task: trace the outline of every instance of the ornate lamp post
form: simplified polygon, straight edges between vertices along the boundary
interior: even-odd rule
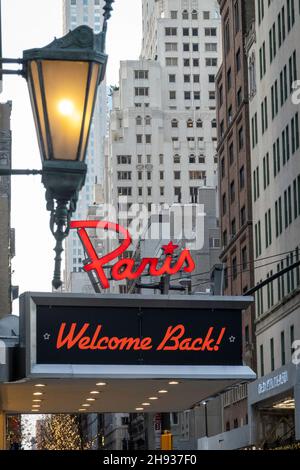
[[[62,285],[61,278],[61,254],[63,250],[63,242],[69,232],[69,225],[70,219],[76,208],[79,192],[84,185],[87,169],[85,158],[89,134],[98,87],[105,75],[107,61],[108,57],[105,53],[105,43],[107,27],[107,22],[111,15],[113,0],[106,0],[104,8],[104,20],[102,32],[94,36],[93,30],[87,26],[80,26],[63,37],[42,48],[23,51],[23,60],[2,59],[2,63],[22,63],[23,69],[14,72],[23,75],[27,80],[37,133],[42,163],[42,172],[15,170],[1,172],[4,174],[42,174],[42,181],[46,189],[47,210],[51,211],[50,220],[50,228],[56,240],[55,253],[55,264],[53,286],[57,289]]]

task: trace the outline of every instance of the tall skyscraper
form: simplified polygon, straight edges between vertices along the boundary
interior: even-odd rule
[[[178,0],[159,2],[152,0],[144,0],[143,5],[143,42],[140,60],[121,62],[119,88],[114,91],[110,125],[109,159],[108,178],[110,182],[110,196],[113,206],[119,208],[119,197],[126,197],[127,209],[133,204],[142,205],[150,211],[151,205],[176,204],[183,205],[204,203],[208,194],[216,199],[217,173],[217,162],[216,153],[217,141],[215,87],[215,78],[221,59],[220,19],[217,0],[210,0],[205,3],[197,0],[182,2]],[[219,240],[214,200],[213,203],[215,218],[214,225],[210,226],[211,232],[207,231],[207,250],[216,248],[215,255],[207,262],[213,264],[218,261],[218,244]],[[201,193],[202,188],[212,188],[212,192]],[[152,246],[152,255],[158,255],[154,250]]]
[[[101,184],[103,181],[104,159],[104,144],[107,126],[107,100],[106,83],[104,79],[99,88],[90,134],[86,159],[88,167],[88,171],[85,185],[80,193],[76,212],[73,217],[76,219],[86,218],[89,204],[94,203],[94,186],[96,183]],[[95,35],[101,31],[103,22],[103,12],[104,0],[64,0],[63,5],[64,34],[80,25],[88,25],[93,28]],[[68,236],[66,243],[65,289],[68,290],[72,287],[70,280],[73,273],[79,272],[82,268],[82,259],[84,258],[83,249],[75,231]]]
[[[300,52],[300,5],[298,1],[290,0],[278,0],[274,1],[258,0],[255,23],[248,39],[249,97],[251,129],[251,148],[253,219],[255,264],[255,285],[295,263],[300,260],[300,128],[300,97],[299,88],[300,66],[299,56]],[[256,292],[256,324],[258,380],[249,387],[250,393],[251,426],[254,434],[255,443],[264,442],[265,446],[287,440],[300,439],[300,388],[299,377],[296,373],[297,367],[292,362],[293,342],[300,338],[300,267],[298,266]],[[278,383],[270,392],[262,384],[273,383]]]
[[[219,0],[222,19],[223,53],[223,62],[216,78],[218,135],[219,186],[220,208],[220,220],[222,243],[221,261],[225,267],[224,280],[224,295],[241,295],[254,285],[253,253],[251,179],[249,109],[248,100],[248,78],[247,59],[245,51],[245,36],[254,18],[254,0]],[[228,392],[223,396],[224,410],[223,422],[225,431],[244,425],[247,421],[247,388],[242,386]],[[245,311],[243,315],[243,356],[246,363],[255,370],[256,366],[254,321],[255,317],[254,305]]]

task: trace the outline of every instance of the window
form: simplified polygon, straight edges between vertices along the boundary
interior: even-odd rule
[[[214,74],[210,74],[208,75],[209,81],[209,83],[215,83],[215,75]]]
[[[226,214],[227,210],[227,203],[226,203],[227,201],[226,194],[223,194],[222,199],[222,212],[223,216]]]
[[[177,66],[178,64],[178,59],[175,57],[166,57],[166,66]]]
[[[281,365],[284,366],[286,362],[285,345],[285,334],[283,330],[281,333]]]
[[[174,74],[169,74],[169,83],[175,83],[176,81],[176,75]]]
[[[143,141],[143,136],[141,134],[137,134],[136,137],[136,143],[141,144]]]
[[[203,11],[203,19],[205,20],[209,20],[210,18],[210,11]]]
[[[169,99],[171,100],[175,100],[176,98],[176,91],[170,91],[169,94]]]
[[[171,18],[172,19],[177,19],[177,15],[178,17],[177,12],[178,11],[172,11],[170,12]]]
[[[226,54],[228,54],[230,50],[230,24],[228,19],[225,24],[224,31],[224,38],[225,50]]]
[[[200,91],[194,91],[194,100],[200,100]]]
[[[192,20],[197,20],[198,18],[198,12],[195,10],[193,10],[192,13]]]
[[[239,88],[238,92],[237,93],[237,105],[239,108],[242,103],[242,88]]]
[[[131,196],[132,194],[132,188],[130,187],[118,187],[118,195],[121,196]]]
[[[202,128],[203,127],[203,123],[201,119],[198,119],[196,122],[196,127],[198,128]]]
[[[183,28],[182,31],[183,36],[189,36],[189,28]]]
[[[240,22],[239,5],[239,0],[237,0],[234,5],[234,13],[235,29],[235,33],[238,33],[240,29]]]
[[[146,144],[151,144],[151,134],[146,134],[145,137]]]
[[[199,50],[199,44],[198,43],[194,43],[193,42],[192,47],[193,52],[198,52]]]
[[[212,128],[216,128],[217,127],[217,123],[216,119],[213,119],[211,122],[211,126]]]
[[[270,340],[270,350],[271,366],[271,371],[274,371],[275,369],[275,364],[274,347],[274,340],[272,337]]]
[[[131,155],[117,155],[117,161],[118,165],[123,164],[131,164]]]
[[[187,127],[189,128],[193,128],[193,120],[192,119],[188,119],[187,123]]]
[[[235,184],[233,180],[230,185],[230,200],[232,204],[235,200]]]
[[[215,28],[205,28],[205,36],[216,36],[217,34],[217,29]]]
[[[135,90],[135,96],[149,96],[149,88],[147,87],[136,87]]]
[[[151,116],[146,116],[145,119],[145,125],[151,125]]]
[[[160,196],[164,196],[164,187],[160,187]]]
[[[165,51],[167,52],[172,51],[176,51],[178,50],[178,46],[177,43],[165,43]]]
[[[193,37],[198,36],[198,28],[192,28],[192,36],[195,36]]]
[[[216,67],[218,65],[217,58],[206,58],[205,61],[207,67]]]
[[[199,67],[199,59],[193,59],[193,66],[195,67]]]
[[[176,154],[175,156],[174,154],[173,160],[174,164],[180,164],[180,155]]]
[[[245,186],[245,169],[243,165],[240,170],[240,189],[243,189]]]
[[[241,127],[238,132],[238,136],[239,150],[240,152],[243,149],[244,145],[244,136],[243,127]]]
[[[182,15],[182,19],[187,20],[189,17],[188,11],[187,10],[183,10]]]
[[[205,43],[205,52],[217,52],[217,43]]]
[[[178,128],[178,120],[176,119],[172,119],[171,123],[171,127],[174,128]]]
[[[183,63],[185,67],[189,67],[190,65],[190,60],[189,59],[185,59],[184,58]]]
[[[189,91],[185,91],[184,94],[184,99],[186,100],[190,100],[191,98],[191,92]]]
[[[147,173],[147,180],[151,180],[152,178],[152,174],[149,170]]]
[[[236,68],[237,72],[239,72],[241,68],[241,52],[239,48],[236,54]]]
[[[260,345],[260,368],[261,376],[264,376],[264,358],[263,345]]]
[[[148,79],[148,70],[136,70],[134,71],[135,79]]]
[[[174,178],[175,180],[179,180],[181,177],[181,172],[179,171],[174,171]]]
[[[190,46],[189,43],[183,43],[183,50],[184,52],[188,52],[190,50]]]
[[[141,116],[137,116],[136,119],[136,125],[142,125],[142,117]]]
[[[200,81],[200,75],[198,74],[194,74],[193,77],[193,82],[195,83],[199,83]]]
[[[246,222],[246,210],[245,206],[243,206],[240,211],[240,220],[241,228]]]
[[[165,35],[168,36],[176,36],[177,34],[177,28],[172,27],[169,27],[165,28]]]
[[[232,75],[231,68],[229,68],[229,70],[227,72],[227,89],[230,90],[232,85]]]
[[[236,279],[237,277],[237,259],[235,256],[232,261],[232,265],[233,279]]]
[[[159,164],[162,165],[163,165],[164,158],[162,154],[160,154],[159,157]]]
[[[163,180],[164,178],[164,172],[162,171],[160,171],[160,180]]]
[[[184,77],[184,83],[189,83],[190,81],[190,75],[189,74],[185,74]]]

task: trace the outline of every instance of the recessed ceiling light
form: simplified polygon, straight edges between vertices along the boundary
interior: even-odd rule
[[[77,411],[83,412],[81,411],[87,411],[83,408],[81,408]]]
[[[177,381],[171,381],[170,380],[169,385],[176,385],[180,383]]]
[[[36,396],[40,396],[44,394],[41,392],[34,392],[33,395]]]
[[[43,384],[35,384],[35,387],[44,387],[47,385]]]
[[[94,391],[94,390],[89,393],[91,394],[98,394],[101,392],[97,391]]]
[[[39,399],[33,399],[33,402],[40,402],[43,400]]]
[[[158,393],[163,394],[168,393],[168,391],[166,390],[159,390]]]
[[[108,385],[104,382],[100,382],[96,383],[96,386],[104,386]]]
[[[82,404],[83,407],[90,407],[92,405],[88,404]]]
[[[35,409],[30,410],[33,412],[39,412],[41,410]]]
[[[157,397],[149,397],[149,400],[156,400],[159,398]]]
[[[95,399],[93,398],[87,398],[86,401],[95,401]]]
[[[146,402],[142,403],[143,406],[150,406],[150,403]]]
[[[137,411],[142,411],[145,409],[141,407],[138,407],[134,409]]]
[[[38,408],[41,406],[38,404],[33,404],[32,407],[34,408]]]

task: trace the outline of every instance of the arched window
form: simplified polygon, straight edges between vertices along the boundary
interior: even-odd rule
[[[216,128],[217,127],[217,123],[216,119],[213,119],[211,122],[211,124],[212,128]]]
[[[178,120],[176,119],[172,119],[171,123],[171,127],[174,128],[178,128]]]
[[[189,157],[189,163],[194,164],[192,163],[196,163],[196,156],[194,154],[190,154]]]
[[[193,120],[192,119],[188,119],[187,122],[187,127],[189,128],[193,128]]]
[[[142,117],[141,116],[137,116],[136,119],[136,125],[142,125]]]
[[[199,164],[204,164],[205,162],[205,155],[201,154],[200,153],[198,160]]]
[[[189,18],[188,11],[187,10],[183,10],[182,15],[182,19],[187,20]]]
[[[202,128],[203,127],[203,123],[201,119],[198,119],[196,122],[196,127],[198,128]]]
[[[195,10],[193,10],[192,13],[192,20],[197,20],[198,18],[198,12]]]
[[[151,125],[151,116],[147,115],[145,118],[145,125]]]
[[[175,154],[173,158],[174,165],[175,164],[180,164],[180,156],[179,154]]]

